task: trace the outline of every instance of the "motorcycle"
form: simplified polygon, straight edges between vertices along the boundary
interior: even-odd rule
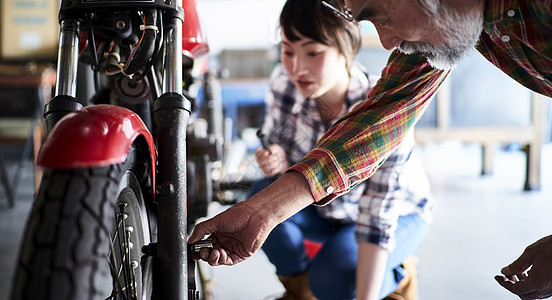
[[[187,236],[196,220],[207,215],[207,207],[213,196],[212,163],[221,159],[223,141],[220,98],[216,94],[214,77],[202,61],[208,51],[198,18],[195,0],[62,0],[59,13],[60,32],[55,95],[44,107],[44,121],[47,134],[36,162],[44,171],[39,190],[25,229],[10,299],[200,299],[196,282],[196,263],[191,256],[209,243],[187,245]],[[79,61],[90,65],[94,73],[95,95],[89,100],[76,98],[77,85],[83,84],[76,74]],[[203,105],[207,109],[208,128],[200,133],[191,126],[200,114],[196,94],[199,89],[204,90]]]

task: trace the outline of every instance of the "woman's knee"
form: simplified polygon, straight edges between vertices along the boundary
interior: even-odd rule
[[[341,253],[335,253],[330,257],[322,260],[318,255],[324,255],[323,248],[317,255],[311,263],[309,274],[309,285],[314,295],[320,300],[327,299],[353,299],[355,294],[356,283],[356,255],[349,255]]]

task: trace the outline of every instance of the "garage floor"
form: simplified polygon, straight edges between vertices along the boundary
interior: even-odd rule
[[[427,239],[417,254],[419,268],[420,294],[422,300],[472,300],[519,299],[495,284],[493,276],[499,272],[500,268],[519,256],[525,247],[539,238],[552,233],[552,155],[552,144],[547,144],[543,149],[542,190],[532,192],[523,192],[524,170],[524,154],[518,151],[496,151],[494,175],[479,176],[481,149],[475,145],[462,145],[453,141],[419,147],[418,151],[422,155],[426,169],[430,176],[434,195],[438,200],[438,209]],[[232,267],[210,267],[202,264],[202,269],[211,280],[213,299],[218,300],[252,300],[273,299],[283,291],[274,274],[274,269],[268,262],[263,253],[259,252],[247,261]],[[8,208],[5,192],[0,187],[0,270],[0,300],[8,299],[9,289],[23,227],[32,203],[33,193],[32,168],[28,164],[22,171],[23,176],[17,195],[15,209]],[[13,175],[17,167],[14,160],[19,151],[3,147],[2,152],[9,165],[8,172]],[[225,207],[213,205],[211,209],[214,214]]]

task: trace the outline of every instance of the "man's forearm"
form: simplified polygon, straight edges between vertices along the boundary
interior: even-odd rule
[[[314,199],[311,193],[310,188],[306,180],[300,172],[291,171],[284,174],[273,183],[246,201],[248,206],[258,213],[261,217],[265,218],[268,223],[275,226],[314,202]]]

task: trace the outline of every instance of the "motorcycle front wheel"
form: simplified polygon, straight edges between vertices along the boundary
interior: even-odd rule
[[[26,225],[16,270],[12,292],[12,299],[43,299],[47,300],[70,299],[115,299],[151,299],[152,291],[152,259],[143,255],[141,249],[156,239],[156,222],[151,191],[151,180],[148,156],[139,146],[133,145],[125,162],[104,167],[84,168],[61,170],[45,170],[37,197]]]

